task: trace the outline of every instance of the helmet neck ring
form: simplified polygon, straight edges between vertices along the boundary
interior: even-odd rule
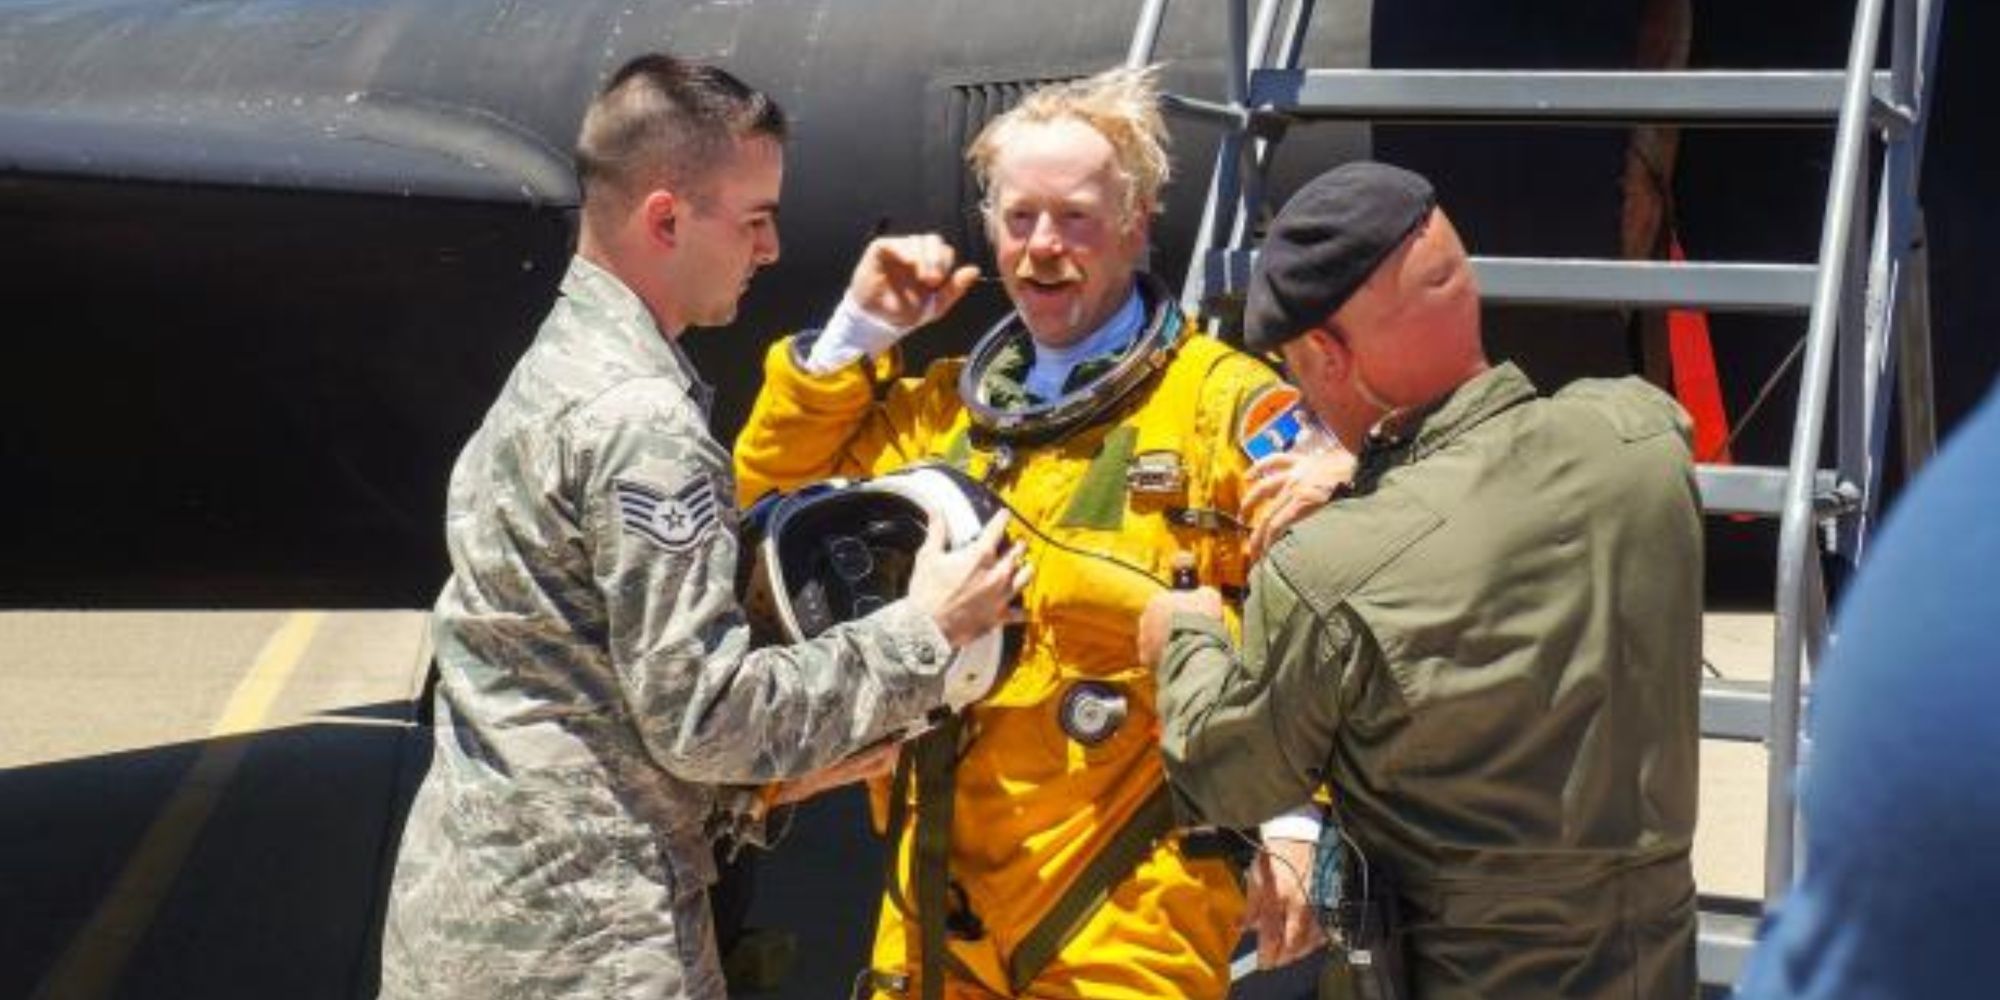
[[[1185,331],[1185,322],[1162,283],[1156,278],[1141,271],[1136,284],[1149,318],[1138,338],[1113,367],[1084,386],[1045,403],[1004,407],[984,402],[982,384],[995,359],[1015,337],[1027,335],[1016,312],[1011,312],[986,332],[974,346],[960,374],[958,392],[977,434],[1016,444],[1037,444],[1052,440],[1088,424],[1117,405],[1166,366]]]

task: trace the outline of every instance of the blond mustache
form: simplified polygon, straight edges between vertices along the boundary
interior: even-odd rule
[[[1055,261],[1051,267],[1038,267],[1030,257],[1024,255],[1014,271],[1016,278],[1035,281],[1044,284],[1054,284],[1080,282],[1084,280],[1084,274],[1074,262],[1065,257]]]

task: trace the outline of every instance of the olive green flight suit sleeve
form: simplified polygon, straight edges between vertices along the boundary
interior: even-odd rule
[[[1324,618],[1316,613],[1264,562],[1254,570],[1243,616],[1243,645],[1238,651],[1219,621],[1192,615],[1176,615],[1160,669],[1163,755],[1178,818],[1183,825],[1251,826],[1308,801],[1324,780],[1341,712],[1343,681],[1360,648],[1355,624],[1342,612]]]

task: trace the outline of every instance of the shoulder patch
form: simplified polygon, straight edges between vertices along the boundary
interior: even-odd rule
[[[1241,408],[1236,421],[1234,437],[1239,447],[1253,462],[1289,448],[1303,427],[1299,410],[1301,398],[1297,389],[1287,384],[1274,383],[1262,387],[1252,393]]]
[[[687,551],[715,528],[718,522],[718,507],[714,485],[708,476],[698,475],[676,491],[669,492],[645,483],[624,479],[613,479],[612,488],[624,529],[675,553]]]

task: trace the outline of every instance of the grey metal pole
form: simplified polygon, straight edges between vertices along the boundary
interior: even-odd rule
[[[1247,0],[1227,0],[1228,23],[1226,99],[1229,104],[1240,108],[1246,105],[1248,89],[1249,38]]]
[[[1925,36],[1919,0],[1897,0],[1892,10],[1887,92],[1876,95],[1890,110],[1876,119],[1883,127],[1885,145],[1866,284],[1865,357],[1860,408],[1847,405],[1849,385],[1843,381],[1841,421],[1841,479],[1860,487],[1858,508],[1842,520],[1837,540],[1839,554],[1857,565],[1862,560],[1880,510],[1891,406],[1896,405],[1903,417],[1906,471],[1929,455],[1922,442],[1933,419],[1927,411],[1932,397],[1928,356],[1918,360],[1922,370],[1902,378],[1913,314],[1909,302],[1913,289],[1919,211],[1918,184],[1927,98],[1922,84],[1928,73],[1922,41]]]
[[[1251,32],[1248,53],[1248,66],[1253,69],[1271,66],[1271,46],[1279,12],[1284,0],[1260,0]]]
[[[1228,241],[1232,249],[1246,246],[1250,228],[1266,197],[1265,185],[1268,143],[1262,139],[1245,138],[1240,148],[1241,161],[1242,193],[1240,204]],[[1247,39],[1244,82],[1244,113],[1248,112],[1249,77],[1252,72],[1269,65],[1270,48],[1283,0],[1260,0]]]
[[[1207,299],[1214,293],[1207,264],[1214,248],[1229,245],[1240,211],[1246,133],[1240,121],[1223,131],[1216,153],[1215,168],[1206,198],[1202,220],[1197,229],[1182,293],[1182,307],[1193,315],[1201,316]],[[1225,90],[1227,107],[1240,115],[1245,109],[1246,92],[1247,0],[1228,0],[1228,66]]]
[[[1125,65],[1132,68],[1139,68],[1150,64],[1156,47],[1158,35],[1168,0],[1145,0],[1126,58]]]
[[[1892,388],[1895,383],[1908,285],[1907,267],[1916,199],[1911,119],[1916,113],[1914,64],[1918,37],[1913,0],[1897,0],[1891,14],[1889,92],[1878,96],[1893,107],[1889,114],[1879,117],[1885,143],[1865,280],[1864,319],[1858,328],[1843,328],[1841,350],[1861,349],[1861,363],[1842,366],[1841,480],[1860,490],[1857,508],[1842,518],[1837,541],[1838,553],[1857,567],[1864,556],[1880,504]],[[1856,391],[1859,398],[1850,403],[1850,391]]]
[[[1788,890],[1793,877],[1795,820],[1792,786],[1797,760],[1800,705],[1800,675],[1805,643],[1801,628],[1807,616],[1805,560],[1815,557],[1813,487],[1818,464],[1831,369],[1854,218],[1856,187],[1869,122],[1872,69],[1882,21],[1882,0],[1859,0],[1847,67],[1847,82],[1834,146],[1833,169],[1818,261],[1819,269],[1807,340],[1779,540],[1775,666],[1771,697],[1770,764],[1767,787],[1766,906],[1774,905]]]
[[[1892,137],[1885,152],[1865,280],[1865,316],[1859,330],[1860,363],[1853,366],[1861,383],[1860,398],[1850,414],[1847,396],[1848,383],[1843,382],[1843,394],[1840,481],[1859,488],[1857,508],[1842,517],[1836,545],[1841,556],[1858,566],[1867,545],[1879,503],[1886,446],[1890,388],[1894,383],[1902,299],[1906,294],[1904,235],[1906,214],[1913,209],[1909,197],[1898,190],[1904,182],[1908,160],[1906,142]],[[1843,351],[1858,346],[1852,339],[1843,335]]]
[[[1886,259],[1879,284],[1870,266],[1875,247],[1884,246],[1890,219],[1871,210],[1876,202],[1870,195],[1870,156],[1865,141],[1853,182],[1851,235],[1844,249],[1839,318],[1836,325],[1834,377],[1838,395],[1832,416],[1836,421],[1836,482],[1859,490],[1861,503],[1832,513],[1826,541],[1834,556],[1854,567],[1872,481],[1871,425],[1876,416],[1875,335],[1887,336],[1887,331],[1876,329],[1877,305],[1885,304],[1893,289]],[[1881,195],[1886,202],[1889,173],[1886,162]],[[1895,151],[1891,146],[1884,158],[1893,158]],[[1805,633],[1810,639],[1814,634],[1809,627]]]
[[[1227,207],[1228,219],[1219,221],[1214,237],[1214,245],[1234,248],[1244,229],[1248,203],[1245,190],[1256,182],[1247,133],[1241,125],[1224,140],[1224,145],[1233,158],[1233,172],[1229,190],[1231,200]],[[1228,104],[1240,112],[1247,112],[1250,43],[1248,0],[1229,0],[1227,6],[1228,22],[1226,100]]]
[[[1278,66],[1288,69],[1297,68],[1300,63],[1305,36],[1314,10],[1315,0],[1296,0],[1285,29],[1282,43],[1283,47],[1276,62]]]

